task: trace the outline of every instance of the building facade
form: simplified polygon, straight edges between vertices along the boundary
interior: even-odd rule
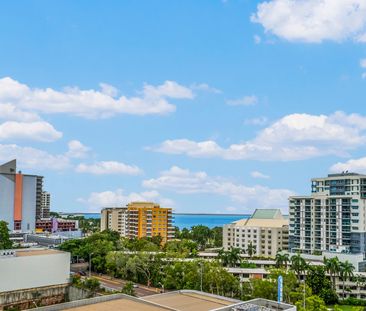
[[[313,253],[325,251],[341,252],[346,253],[366,253],[366,175],[345,172],[340,174],[330,174],[324,178],[314,178],[311,182],[311,195],[307,196],[294,196],[289,198],[290,237],[289,242],[290,251],[299,251],[305,253]]]
[[[54,233],[56,232],[75,231],[79,229],[78,226],[78,220],[65,219],[59,218],[50,218],[46,219],[36,220],[36,231],[37,233],[42,232]]]
[[[45,219],[50,218],[50,203],[51,199],[50,197],[50,193],[46,191],[42,191],[41,196],[41,201],[39,210],[37,210],[37,219]]]
[[[162,243],[166,243],[170,239],[174,238],[174,232],[172,210],[171,208],[163,208],[158,204],[150,202],[132,202],[127,205],[127,207],[113,208],[104,208],[101,212],[101,229],[102,231],[107,229],[119,232],[122,236],[132,238],[137,238],[158,236],[162,236]]]
[[[26,175],[16,171],[16,159],[0,166],[0,220],[3,220],[7,222],[10,230],[14,232],[33,232],[35,229],[36,216],[40,207],[39,195],[42,191],[43,177],[34,175]]]
[[[127,207],[109,207],[111,208],[106,208],[102,209],[101,214],[101,231],[107,230],[118,231],[121,236],[126,237],[128,236],[128,229],[127,231],[128,226]]]
[[[239,248],[246,252],[251,243],[255,248],[255,254],[258,256],[265,256],[274,257],[279,250],[288,250],[288,236],[289,224],[288,220],[284,217],[279,209],[256,209],[253,215],[248,219],[243,219],[223,226],[223,244],[225,251],[232,247]]]

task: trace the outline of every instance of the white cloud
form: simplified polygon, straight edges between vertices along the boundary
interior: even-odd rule
[[[18,139],[27,140],[32,140],[44,142],[51,142],[56,140],[62,137],[62,133],[58,131],[50,124],[44,121],[28,122],[29,123],[22,122],[12,121],[8,121],[0,124],[0,140],[14,140]]]
[[[361,157],[363,158],[355,159],[351,159],[345,162],[339,162],[333,165],[330,169],[332,172],[339,173],[345,171],[360,173],[366,174],[366,157]]]
[[[258,171],[253,171],[252,170],[251,175],[253,178],[264,179],[269,179],[270,177],[271,176],[262,173]]]
[[[38,149],[30,147],[23,147],[13,144],[0,144],[0,161],[3,162],[9,161],[13,159],[17,159],[19,168],[25,168],[35,170],[62,170],[67,169],[70,165],[69,158],[63,154],[59,155],[53,155],[45,151]]]
[[[130,202],[143,201],[151,201],[159,203],[164,207],[174,207],[174,203],[171,199],[163,198],[156,190],[150,191],[146,191],[137,193],[133,192],[126,195],[123,189],[117,189],[113,191],[93,192],[91,193],[88,198],[78,198],[77,201],[84,204],[88,206],[90,211],[95,211],[99,212],[101,208],[106,207],[119,207],[124,206]]]
[[[258,103],[258,99],[255,95],[251,95],[249,96],[245,96],[241,98],[237,99],[229,100],[226,101],[227,104],[233,106],[250,106],[255,105]]]
[[[271,33],[279,37],[289,41],[297,41],[313,43],[319,43],[326,40],[339,42],[347,39],[351,39],[361,42],[365,41],[366,23],[366,0],[269,0],[260,3],[257,7],[257,12],[251,16],[251,21],[262,25],[267,33]]]
[[[361,68],[366,68],[366,59],[362,59],[361,58],[360,63]]]
[[[76,171],[80,173],[88,173],[98,175],[138,175],[142,173],[142,171],[139,167],[132,165],[128,165],[120,162],[114,161],[103,161],[92,164],[88,164],[82,163],[76,167]]]
[[[288,197],[294,193],[287,189],[273,189],[258,185],[252,186],[248,186],[241,184],[237,184],[219,177],[211,177],[205,172],[194,172],[174,166],[167,171],[163,171],[158,178],[145,180],[143,182],[143,186],[150,189],[160,190],[169,190],[177,193],[190,194],[197,194],[201,193],[208,194],[214,194],[228,197],[233,201],[241,203],[243,208],[259,208],[274,207],[286,209]]]
[[[259,117],[250,119],[246,119],[244,122],[245,124],[252,125],[260,126],[264,125],[268,123],[268,118],[264,116]]]
[[[216,94],[221,94],[222,92],[222,91],[216,88],[212,87],[205,83],[200,83],[202,84],[194,84],[189,87],[193,90],[203,91]]]
[[[212,140],[197,142],[186,139],[167,140],[155,148],[150,148],[150,150],[171,154],[185,154],[192,157],[219,157],[232,160],[249,159],[268,161],[271,160],[280,160],[284,161],[295,160],[300,160],[327,155],[348,156],[348,151],[355,149],[363,145],[366,141],[365,131],[366,129],[366,117],[356,114],[351,114],[347,115],[341,111],[328,116],[324,115],[294,114],[285,116],[259,132],[255,138],[238,144],[233,144],[226,148],[222,147]]]
[[[70,158],[85,158],[89,152],[90,150],[90,148],[82,144],[80,141],[76,140],[71,140],[73,141],[69,141],[68,146],[68,152],[65,154]]]
[[[101,83],[99,84],[102,93],[107,95],[111,97],[116,97],[118,94],[118,89],[113,86],[105,83]]]
[[[0,118],[5,120],[20,121],[25,122],[40,121],[41,119],[36,113],[25,111],[23,111],[19,109],[15,106],[12,104],[7,103],[3,104],[0,104]]]
[[[256,35],[255,34],[253,38],[255,43],[256,44],[260,44],[262,40],[260,36]]]
[[[106,118],[111,117],[117,114],[132,114],[136,115],[159,114],[166,114],[175,111],[176,107],[167,100],[171,98],[176,99],[192,99],[194,96],[192,90],[173,81],[165,81],[163,84],[156,86],[145,84],[142,91],[139,96],[131,97],[122,96],[115,98],[117,91],[114,87],[106,84],[101,85],[102,91],[92,89],[86,90],[81,90],[77,88],[66,88],[62,91],[58,91],[51,88],[40,89],[32,88],[9,77],[0,79],[0,105],[9,104],[23,111],[28,111],[48,114],[61,113],[79,116],[87,118]]]

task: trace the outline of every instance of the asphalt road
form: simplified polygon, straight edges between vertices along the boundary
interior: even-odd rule
[[[127,281],[114,278],[109,277],[111,276],[101,275],[93,273],[92,276],[100,281],[102,287],[109,289],[116,290],[120,291],[122,288],[127,282]],[[137,297],[142,297],[156,294],[160,292],[159,288],[152,287],[148,287],[144,285],[138,284],[138,288],[135,288],[135,292]]]

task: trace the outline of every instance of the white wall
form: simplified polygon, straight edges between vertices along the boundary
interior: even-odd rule
[[[0,258],[0,292],[18,290],[36,287],[64,284],[69,282],[70,268],[70,254],[65,252],[56,252],[52,254],[49,254],[30,256],[12,257]]]

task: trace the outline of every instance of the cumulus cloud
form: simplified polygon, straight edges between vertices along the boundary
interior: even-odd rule
[[[351,159],[345,162],[339,162],[333,165],[330,169],[331,172],[337,173],[345,171],[348,171],[353,172],[366,174],[366,157],[362,157],[362,158],[355,159]]]
[[[251,186],[247,186],[243,184],[237,184],[225,179],[218,177],[210,177],[207,173],[202,171],[198,172],[193,172],[187,169],[184,169],[177,166],[173,166],[169,170],[161,172],[159,177],[143,181],[143,186],[150,189],[159,190],[169,190],[177,193],[190,194],[197,194],[201,193],[210,194],[214,194],[228,197],[233,201],[241,203],[243,208],[263,208],[274,207],[286,209],[288,197],[294,193],[287,189],[273,189],[259,185]]]
[[[222,92],[222,91],[216,88],[212,87],[205,83],[202,83],[198,84],[193,84],[189,87],[193,90],[203,91],[216,94],[221,94]]]
[[[0,144],[0,161],[5,162],[9,161],[15,158],[17,159],[19,167],[24,168],[30,169],[45,170],[62,170],[67,169],[70,165],[70,161],[68,157],[63,154],[54,155],[42,150],[30,147],[23,147],[13,144]]]
[[[253,171],[252,170],[251,175],[253,178],[264,179],[269,179],[270,177],[271,176],[262,173],[258,171]]]
[[[0,140],[15,140],[19,139],[24,140],[33,140],[43,142],[51,142],[56,140],[62,137],[62,133],[58,131],[50,124],[44,121],[26,122],[8,121],[0,124]]]
[[[139,167],[132,165],[128,165],[120,162],[114,161],[100,161],[102,162],[97,162],[93,164],[89,164],[81,163],[76,167],[76,171],[80,173],[87,173],[97,175],[138,175],[142,173],[142,171]]]
[[[78,88],[66,88],[60,91],[49,88],[42,89],[32,88],[9,77],[0,79],[0,105],[8,105],[27,112],[50,114],[60,113],[73,115],[88,118],[107,118],[119,114],[147,115],[150,114],[166,114],[175,111],[176,107],[167,100],[170,99],[192,99],[194,95],[191,89],[181,85],[173,81],[165,81],[163,84],[156,86],[145,84],[141,92],[136,96],[130,97],[124,96],[116,97],[117,91],[114,87],[107,84],[101,84],[101,90],[87,89],[89,90],[81,90]]]
[[[171,154],[185,154],[192,157],[218,157],[231,160],[251,159],[267,161],[272,160],[280,160],[284,161],[295,160],[302,160],[326,155],[349,156],[348,152],[361,146],[366,142],[365,129],[366,131],[366,117],[358,114],[346,114],[342,112],[338,112],[328,115],[291,114],[282,118],[260,131],[254,139],[231,145],[226,148],[222,147],[212,140],[198,142],[186,139],[166,140],[157,147],[149,148],[151,150]]]
[[[69,158],[85,158],[88,154],[90,150],[90,148],[82,144],[80,141],[76,140],[70,140],[68,144],[68,150],[66,154]]]
[[[142,201],[151,201],[159,203],[164,207],[173,207],[174,203],[172,200],[162,197],[156,190],[140,192],[125,193],[124,189],[118,189],[111,191],[111,190],[99,192],[92,192],[88,198],[78,198],[77,201],[84,204],[88,206],[90,211],[95,211],[99,212],[101,208],[106,207],[121,207],[131,202]]]
[[[0,104],[0,118],[4,120],[18,121],[27,122],[39,121],[42,119],[36,113],[27,111],[23,111],[19,109],[14,105],[12,104],[6,103],[4,104]]]
[[[249,96],[245,96],[241,98],[237,99],[228,100],[225,102],[229,105],[234,106],[250,106],[255,105],[258,103],[258,99],[255,95],[251,95]]]
[[[272,34],[289,41],[296,41],[312,43],[319,43],[326,40],[339,42],[348,39],[362,42],[366,42],[366,0],[361,0],[268,0],[258,4],[256,13],[251,16],[252,22],[261,24],[266,32]]]

